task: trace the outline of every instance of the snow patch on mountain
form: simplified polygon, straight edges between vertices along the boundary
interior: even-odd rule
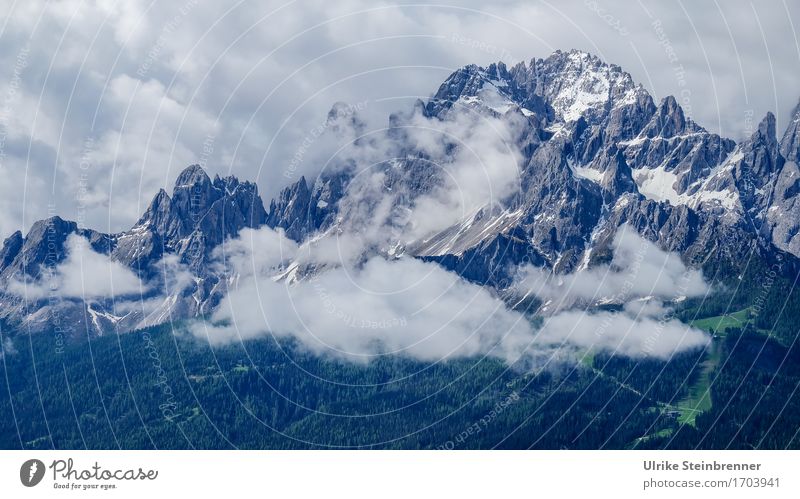
[[[576,177],[586,179],[599,184],[603,181],[604,173],[596,169],[589,167],[582,167],[573,165],[571,168],[573,173]]]
[[[656,168],[634,170],[633,175],[638,187],[639,192],[647,198],[659,202],[666,202],[674,206],[685,205],[696,209],[707,203],[717,203],[727,210],[732,211],[737,209],[740,205],[738,193],[732,189],[712,190],[709,186],[708,180],[702,182],[699,188],[692,194],[687,193],[679,194],[675,187],[678,181],[678,176],[673,172],[667,171],[661,166]],[[712,178],[724,171],[724,165],[708,178]]]
[[[673,205],[680,205],[680,196],[673,186],[677,181],[677,176],[672,172],[665,171],[663,167],[658,167],[651,169],[643,169],[635,171],[633,175],[638,187],[640,193],[649,199],[660,202],[668,202]]]

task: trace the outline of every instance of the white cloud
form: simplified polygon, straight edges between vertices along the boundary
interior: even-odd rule
[[[403,140],[384,131],[368,134],[359,141],[331,150],[323,160],[336,165],[351,165],[353,179],[349,181],[344,197],[339,203],[337,232],[315,242],[312,248],[313,258],[330,263],[351,261],[360,257],[363,250],[374,246],[385,249],[397,243],[408,244],[445,229],[470,217],[479,209],[507,199],[518,190],[522,155],[515,144],[523,124],[512,116],[503,119],[483,116],[473,111],[458,107],[443,121],[416,113],[401,125]],[[406,181],[393,183],[393,178],[406,175]],[[404,164],[395,172],[387,163],[391,165]],[[416,163],[409,163],[410,151]],[[412,192],[409,185],[417,186]]]
[[[633,357],[653,356],[667,359],[676,352],[707,345],[710,339],[705,333],[673,318],[668,302],[684,297],[701,296],[711,291],[700,271],[686,267],[677,254],[666,252],[636,233],[631,227],[625,225],[617,229],[613,242],[613,258],[611,264],[598,266],[564,275],[553,274],[543,269],[529,266],[521,269],[515,287],[517,294],[537,296],[544,303],[539,312],[545,316],[540,339],[550,344],[569,343],[585,348],[592,348],[610,351]],[[621,305],[623,309],[614,312],[595,310],[594,305],[610,303]]]
[[[549,361],[559,362],[576,349],[594,348],[633,357],[667,358],[676,352],[707,345],[707,335],[670,317],[660,300],[635,298],[640,295],[672,294],[683,272],[688,278],[687,294],[694,295],[707,288],[699,274],[686,269],[675,255],[665,253],[638,236],[623,231],[615,238],[616,260],[606,273],[618,276],[603,280],[592,274],[566,276],[583,289],[569,291],[545,281],[537,296],[557,297],[561,294],[571,304],[546,317],[538,330],[520,313],[510,309],[487,289],[470,283],[436,265],[411,258],[388,260],[375,255],[361,264],[340,260],[335,267],[317,267],[316,272],[292,284],[287,280],[274,280],[279,268],[291,259],[291,249],[309,258],[305,263],[318,263],[304,247],[296,248],[279,233],[266,229],[247,232],[242,240],[228,241],[228,262],[239,279],[219,305],[209,322],[197,322],[190,328],[193,334],[215,345],[267,336],[294,338],[311,351],[365,361],[378,355],[399,354],[427,361],[467,356],[490,355],[512,363],[522,358],[527,365]],[[603,295],[614,292],[626,305],[620,312],[592,311],[577,306],[579,298]],[[601,286],[591,292],[585,286]]]
[[[238,236],[225,241],[222,245],[214,250],[214,257],[228,267],[233,269],[240,279],[252,276],[270,275],[281,264],[290,260],[296,256],[298,249],[298,244],[286,237],[282,229],[274,230],[268,227],[263,227],[258,229],[245,228],[241,230]]]
[[[417,200],[411,215],[412,232],[407,236],[411,239],[418,239],[462,221],[477,210],[487,205],[504,200],[519,189],[519,178],[522,156],[515,144],[521,124],[511,117],[505,120],[484,117],[468,111],[454,113],[451,119],[441,122],[416,116],[409,133],[412,144],[419,145],[442,164],[444,185],[430,194]],[[448,143],[454,143],[458,145],[453,158],[447,162],[439,158],[447,157],[445,149]],[[430,145],[431,138],[439,142]],[[430,165],[433,169],[439,165]]]
[[[228,294],[213,317],[214,325],[203,322],[192,327],[194,334],[207,339],[213,344],[249,339],[260,336],[294,337],[312,351],[361,360],[384,354],[400,354],[428,361],[476,355],[491,355],[514,363],[534,340],[534,332],[524,316],[507,309],[503,303],[481,287],[470,284],[437,266],[410,259],[389,262],[376,256],[359,269],[338,268],[291,286],[267,278],[246,280]]]
[[[5,337],[3,340],[2,345],[0,345],[0,359],[2,359],[7,355],[16,355],[18,352],[16,348],[13,343],[13,340],[9,337]]]
[[[24,282],[13,281],[9,284],[8,291],[29,299],[38,299],[47,296],[58,296],[63,298],[108,299],[146,292],[147,288],[131,270],[118,262],[111,260],[108,256],[95,252],[89,245],[87,239],[71,233],[65,244],[66,257],[64,261],[56,266],[52,272],[45,272],[39,280]]]
[[[626,313],[599,312],[595,313],[581,310],[572,310],[559,313],[546,319],[540,331],[539,340],[546,344],[556,345],[569,344],[588,349],[602,350],[634,358],[651,357],[667,359],[678,352],[706,346],[710,341],[710,337],[701,331],[675,319],[657,319],[650,317],[632,316]]]
[[[638,298],[651,296],[669,300],[706,294],[709,290],[700,271],[686,267],[678,254],[663,251],[653,243],[642,237],[631,227],[624,225],[616,232],[613,242],[613,258],[611,264],[598,266],[568,274],[555,274],[544,269],[531,266],[522,268],[515,283],[516,291],[521,294],[530,293],[551,303],[547,310],[552,313],[579,305],[584,305],[601,302],[627,303]]]
[[[167,296],[179,293],[188,288],[191,284],[195,282],[195,276],[187,266],[180,261],[180,256],[173,254],[167,254],[154,267],[160,274],[163,291]]]

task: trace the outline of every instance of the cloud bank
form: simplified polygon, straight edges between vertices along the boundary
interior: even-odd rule
[[[426,361],[487,355],[509,362],[542,363],[584,349],[604,350],[631,357],[653,357],[666,359],[678,352],[705,346],[709,336],[669,316],[669,310],[658,297],[671,296],[684,280],[687,297],[708,291],[700,273],[686,268],[677,256],[664,252],[624,227],[615,238],[615,255],[613,264],[565,276],[544,278],[544,270],[524,268],[516,288],[535,285],[534,294],[551,301],[562,297],[562,304],[546,315],[540,327],[534,327],[529,319],[488,290],[465,281],[437,265],[410,258],[390,259],[375,255],[359,265],[343,264],[316,268],[316,272],[294,280],[274,277],[286,275],[287,249],[292,247],[282,234],[265,228],[245,234],[245,240],[232,240],[225,246],[237,248],[229,262],[232,272],[239,277],[208,322],[196,322],[190,329],[195,336],[216,345],[262,337],[293,338],[312,352],[361,361],[392,353]],[[623,305],[620,311],[601,311],[583,307],[585,300],[613,296]],[[251,246],[251,241],[261,241],[258,247]]]
[[[214,344],[250,339],[259,336],[294,337],[313,352],[333,354],[355,360],[364,360],[378,355],[397,354],[428,361],[477,355],[492,355],[512,363],[522,356],[535,337],[533,329],[522,315],[507,309],[503,303],[483,288],[467,283],[454,274],[434,265],[411,259],[389,261],[375,256],[359,269],[337,268],[292,285],[266,278],[250,278],[241,283],[225,297],[212,318],[213,324],[196,324],[192,332]]]
[[[641,237],[631,226],[623,225],[617,231],[613,240],[613,258],[610,264],[596,266],[569,274],[555,274],[545,269],[529,266],[520,269],[515,284],[517,292],[523,294],[532,294],[548,302],[545,312],[553,313],[579,305],[585,306],[597,303],[627,303],[638,298],[650,297],[672,299],[704,295],[710,290],[700,271],[687,268],[677,254],[664,251],[648,240]]]
[[[520,269],[514,288],[518,295],[538,297],[543,303],[538,312],[546,316],[540,338],[543,342],[555,343],[562,341],[582,347],[611,351],[631,357],[651,356],[666,359],[677,352],[707,345],[711,339],[703,332],[671,317],[671,302],[707,294],[710,290],[700,271],[686,267],[677,254],[666,252],[639,235],[628,225],[619,227],[613,241],[613,258],[611,264],[601,265],[564,275],[553,274],[543,269],[529,266]],[[596,306],[610,304],[622,307],[617,311],[604,311]]]

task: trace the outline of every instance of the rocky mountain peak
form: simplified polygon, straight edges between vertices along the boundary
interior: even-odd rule
[[[200,165],[191,165],[179,174],[171,197],[163,188],[156,194],[145,213],[131,230],[118,236],[112,257],[134,268],[146,269],[164,253],[176,253],[186,264],[199,269],[213,248],[245,227],[258,227],[266,221],[266,213],[255,183],[241,182],[234,176],[210,178]]]
[[[616,65],[606,63],[596,56],[579,50],[572,50],[567,52],[557,51],[545,59],[532,59],[529,63],[521,62],[510,69],[502,62],[493,63],[485,68],[473,64],[462,67],[447,78],[426,106],[426,115],[442,117],[456,103],[487,108],[501,115],[512,110],[517,110],[534,122],[538,122],[544,126],[549,123],[573,123],[582,118],[590,125],[596,125],[608,118],[614,109],[632,105],[647,110],[646,120],[651,112],[652,100],[642,87],[635,84],[631,76]]]
[[[2,248],[0,251],[0,268],[4,268],[10,264],[17,255],[22,247],[24,241],[21,231],[17,231],[4,240]]]
[[[210,184],[211,180],[203,168],[198,164],[194,164],[185,168],[178,176],[175,185],[175,189],[185,188],[200,185]]]
[[[532,61],[530,69],[532,78],[537,84],[537,90],[554,112],[553,118],[558,121],[572,122],[583,116],[589,124],[594,124],[601,120],[616,106],[636,103],[637,95],[644,90],[635,84],[631,76],[616,65],[606,63],[594,55],[578,50],[566,52],[557,51],[544,60]]]
[[[687,122],[683,110],[674,97],[670,95],[664,98],[659,104],[651,120],[640,135],[650,138],[659,137],[670,138],[685,133],[687,126]]]
[[[757,138],[767,141],[771,145],[777,142],[776,129],[776,120],[775,115],[771,112],[767,112],[765,116],[758,125],[757,129],[751,137],[751,141]]]
[[[616,151],[611,151],[605,156],[610,159],[609,163],[604,170],[605,172],[600,183],[603,188],[612,195],[612,200],[626,193],[631,192],[635,193],[638,192],[632,177],[632,172],[626,161],[624,154],[622,150],[617,149]]]
[[[66,255],[66,240],[72,234],[77,234],[83,236],[94,250],[100,252],[107,252],[110,248],[113,240],[110,236],[86,229],[80,229],[76,222],[65,220],[58,216],[54,216],[49,218],[37,221],[32,226],[24,238],[19,230],[6,239],[0,252],[0,275],[4,281],[14,276],[39,276],[42,267],[52,267],[63,261]]]
[[[326,128],[328,128],[333,132],[339,134],[349,131],[353,132],[356,137],[362,134],[366,127],[366,125],[359,115],[357,107],[340,101],[334,104],[327,114],[326,123]]]
[[[135,226],[143,226],[152,225],[156,227],[162,227],[169,217],[171,198],[162,187],[154,197],[147,209]]]
[[[768,112],[751,136],[741,144],[741,148],[745,162],[753,171],[746,176],[753,179],[756,184],[763,184],[776,172],[782,167],[784,159],[780,154],[776,133],[776,120],[773,113]]]

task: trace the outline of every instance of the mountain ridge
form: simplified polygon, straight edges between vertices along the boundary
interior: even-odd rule
[[[689,118],[672,95],[657,103],[626,71],[583,51],[556,52],[547,58],[520,63],[510,68],[501,62],[483,68],[472,64],[452,73],[427,102],[418,102],[410,113],[391,115],[387,134],[398,154],[376,165],[384,180],[376,195],[391,193],[392,215],[384,228],[390,239],[376,242],[373,249],[388,258],[413,257],[435,262],[473,282],[498,290],[508,286],[518,265],[531,264],[560,272],[576,271],[604,261],[616,229],[626,223],[647,239],[693,263],[712,253],[736,269],[751,251],[770,261],[783,252],[800,256],[800,170],[800,103],[790,124],[778,140],[774,114],[768,113],[749,137],[738,143],[709,132]],[[365,198],[354,199],[352,194],[358,172],[344,167],[321,173],[312,184],[304,177],[285,188],[265,206],[254,183],[231,176],[210,178],[202,167],[192,164],[178,175],[171,195],[161,188],[131,230],[107,235],[55,217],[36,222],[24,237],[19,231],[6,238],[0,251],[0,282],[6,290],[12,281],[34,281],[64,261],[66,240],[74,234],[87,240],[92,250],[126,266],[153,285],[138,298],[145,300],[168,296],[151,314],[117,313],[113,301],[62,300],[55,304],[5,292],[0,303],[0,320],[22,329],[45,331],[55,323],[69,324],[71,330],[92,332],[125,331],[177,318],[207,315],[225,294],[227,276],[209,268],[214,249],[246,228],[278,228],[298,244],[366,225],[372,220],[358,220]],[[408,139],[407,130],[417,118],[450,123],[464,114],[498,120],[518,132],[513,138],[520,153],[519,190],[482,207],[445,229],[409,240],[397,213],[414,208],[419,200],[436,192],[446,180],[431,172],[434,159]],[[155,265],[172,256],[190,273],[192,284],[172,295]],[[331,131],[363,131],[363,122],[350,115]],[[460,145],[447,144],[451,157]]]

